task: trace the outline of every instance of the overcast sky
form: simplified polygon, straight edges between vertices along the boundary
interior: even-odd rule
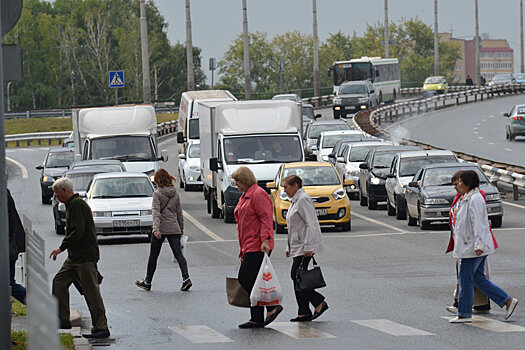
[[[203,66],[209,78],[208,59],[213,56],[220,60],[237,34],[242,33],[242,0],[191,0],[193,44],[202,49]],[[298,30],[304,33],[312,34],[312,0],[247,0],[249,31],[265,31],[271,36],[289,31]],[[355,32],[359,35],[365,31],[366,22],[371,24],[384,20],[384,0],[317,0],[319,36],[324,41],[329,35],[340,30],[347,35]],[[519,70],[520,61],[519,52],[519,32],[520,28],[519,7],[519,0],[479,0],[480,33],[488,33],[491,38],[506,38],[514,51],[515,59],[514,63],[515,71]],[[472,39],[475,31],[474,14],[474,0],[438,0],[439,32],[452,32],[455,38]],[[403,18],[418,18],[433,27],[433,0],[389,0],[389,20],[397,22]],[[171,43],[185,42],[185,0],[153,0],[168,24],[168,37]]]

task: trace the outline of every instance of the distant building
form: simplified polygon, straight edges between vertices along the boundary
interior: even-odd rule
[[[498,73],[514,73],[514,54],[513,50],[509,45],[506,39],[490,39],[488,34],[481,34],[480,61],[480,74],[485,78],[487,82],[491,80],[494,75]],[[476,78],[475,59],[474,40],[467,40],[455,38],[449,33],[439,33],[440,41],[445,42],[457,43],[460,50],[460,57],[455,65],[453,83],[464,83],[468,74],[477,85]]]

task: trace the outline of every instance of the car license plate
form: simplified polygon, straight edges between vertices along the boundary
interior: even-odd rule
[[[355,108],[355,106],[345,106],[345,110],[354,110]]]
[[[113,221],[113,226],[116,227],[136,227],[140,226],[140,221],[138,220],[117,220]]]
[[[327,209],[315,209],[317,217],[318,216],[323,216],[327,215]]]

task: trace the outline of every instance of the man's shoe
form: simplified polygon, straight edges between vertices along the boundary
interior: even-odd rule
[[[135,280],[135,285],[147,291],[150,291],[151,289],[151,284],[146,283],[144,280],[137,280],[136,282]]]
[[[449,323],[470,323],[472,322],[472,318],[470,317],[460,317],[458,316],[449,320]]]
[[[283,307],[281,305],[277,305],[275,309],[273,310],[272,314],[266,317],[264,324],[265,326],[269,324],[274,321],[279,314],[283,311]]]
[[[312,315],[306,315],[304,316],[299,316],[295,318],[291,319],[290,318],[290,322],[308,322],[312,320]]]
[[[259,328],[263,328],[264,326],[265,325],[261,323],[257,323],[250,321],[249,321],[239,325],[237,326],[242,329]]]
[[[453,314],[457,314],[458,310],[459,309],[455,306],[446,306],[446,310],[451,313]]]
[[[110,331],[108,330],[103,330],[99,331],[96,331],[91,333],[87,333],[82,335],[84,338],[91,339],[99,339],[108,338],[110,335]]]
[[[323,300],[321,310],[319,312],[315,311],[312,317],[312,320],[314,320],[320,316],[329,308],[327,303],[324,301]]]
[[[512,315],[518,303],[518,299],[514,298],[512,298],[509,306],[507,309],[505,319],[506,321]]]
[[[187,291],[191,288],[192,284],[191,280],[190,279],[186,279],[188,280],[184,281],[182,287],[181,286],[180,291]]]
[[[63,324],[60,325],[59,329],[72,329],[72,325],[69,321],[69,323]]]
[[[472,311],[473,314],[490,314],[490,308],[488,309],[477,309],[473,308]]]

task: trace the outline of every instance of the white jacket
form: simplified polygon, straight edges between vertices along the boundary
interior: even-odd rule
[[[314,204],[310,196],[301,188],[296,192],[291,201],[291,205],[286,216],[288,231],[288,250],[291,258],[303,255],[305,251],[312,251],[315,253],[322,251],[324,248],[322,234],[316,214]]]
[[[481,250],[483,253],[479,256],[485,256],[495,253],[494,243],[490,231],[487,211],[485,201],[478,188],[476,188],[464,195],[457,213],[453,230],[454,234],[454,243],[453,258],[472,258],[479,257],[475,254],[475,250]]]

